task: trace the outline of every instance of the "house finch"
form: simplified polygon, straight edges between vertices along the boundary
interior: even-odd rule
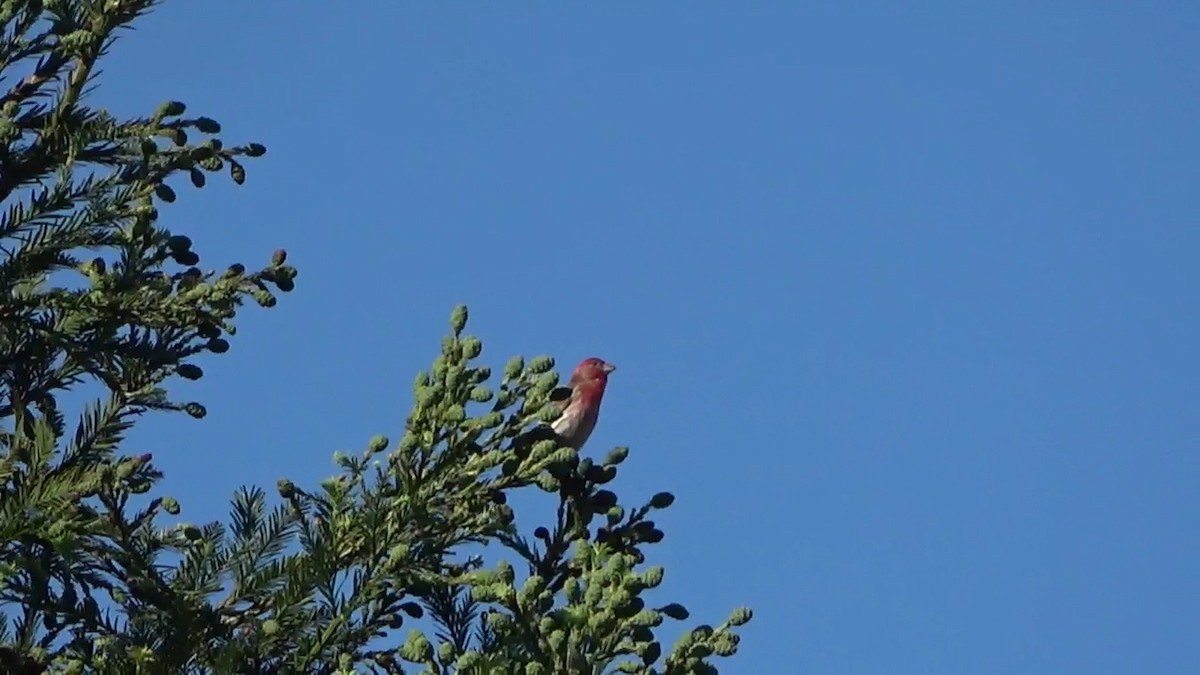
[[[609,374],[615,370],[615,366],[594,356],[581,361],[573,372],[560,397],[552,396],[551,402],[560,407],[562,414],[549,426],[539,426],[518,439],[518,445],[529,445],[543,439],[553,437],[562,445],[579,450],[585,444],[596,425]]]
[[[562,407],[562,415],[552,423],[551,427],[563,444],[578,450],[585,444],[596,425],[609,374],[616,370],[615,366],[599,358],[591,357],[580,362],[572,373],[567,385],[570,390],[569,399],[555,402]]]

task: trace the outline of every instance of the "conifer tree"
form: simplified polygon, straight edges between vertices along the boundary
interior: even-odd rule
[[[87,105],[86,96],[114,37],[157,4],[154,0],[3,0],[0,8],[0,362],[0,672],[23,673],[716,673],[712,658],[733,655],[750,610],[739,609],[717,626],[695,626],[669,649],[657,637],[663,621],[689,619],[680,603],[649,604],[644,593],[664,583],[664,570],[649,561],[650,548],[664,537],[652,515],[675,501],[667,491],[629,504],[611,488],[628,450],[618,447],[597,460],[550,440],[514,445],[516,435],[561,413],[551,401],[560,381],[551,357],[513,357],[496,377],[481,360],[482,342],[466,333],[467,309],[457,307],[436,359],[414,381],[412,407],[394,442],[376,435],[357,454],[336,453],[339,473],[312,487],[281,479],[272,491],[246,486],[234,495],[228,520],[192,526],[180,520],[182,504],[157,490],[161,475],[151,456],[123,452],[123,438],[144,414],[177,413],[203,418],[202,403],[174,399],[167,387],[176,378],[199,379],[195,356],[229,350],[238,311],[248,303],[274,307],[277,293],[294,290],[296,272],[281,249],[256,271],[239,264],[208,268],[185,234],[170,231],[160,213],[185,183],[202,188],[213,173],[245,181],[244,160],[265,154],[262,144],[223,144],[220,125],[172,100],[147,117],[123,119]],[[514,514],[507,496],[525,490],[545,491],[558,505],[549,513]],[[80,412],[69,408],[82,391],[95,396]]]

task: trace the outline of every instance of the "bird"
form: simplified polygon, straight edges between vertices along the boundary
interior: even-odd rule
[[[569,395],[560,400],[554,402],[561,407],[562,413],[550,426],[563,445],[579,450],[584,446],[596,426],[609,375],[616,370],[616,366],[598,357],[588,357],[581,361],[574,370],[567,384]]]
[[[559,445],[570,447],[578,451],[584,446],[596,426],[609,375],[616,370],[616,366],[598,357],[589,357],[581,361],[573,371],[567,384],[551,393],[550,402],[561,409],[561,415],[550,424],[542,423],[517,437],[514,442],[514,448],[521,452],[526,452],[536,443],[542,440],[555,440]]]

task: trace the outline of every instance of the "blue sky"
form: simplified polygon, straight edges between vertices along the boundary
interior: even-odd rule
[[[618,364],[589,453],[632,446],[618,488],[634,499],[666,488],[678,495],[653,560],[667,567],[664,596],[686,602],[696,621],[717,622],[743,603],[756,610],[737,657],[721,664],[728,673],[1180,673],[1200,670],[1198,552],[1200,453],[1197,275],[1200,157],[1200,8],[1186,3],[909,3],[689,2],[621,6],[575,3],[207,3],[168,2],[117,45],[95,99],[125,114],[144,114],[169,97],[223,122],[227,141],[261,141],[270,148],[241,189],[217,180],[204,194],[185,189],[163,221],[192,236],[207,266],[260,262],[281,245],[300,269],[297,290],[272,311],[247,311],[230,353],[205,363],[209,375],[175,390],[209,405],[208,419],[153,418],[131,439],[130,451],[154,451],[191,520],[216,518],[239,484],[272,485],[282,474],[308,484],[334,472],[332,451],[360,449],[374,433],[400,436],[414,374],[434,357],[452,305],[466,301],[489,362],[499,367],[511,354],[552,354],[565,366],[593,354]]]

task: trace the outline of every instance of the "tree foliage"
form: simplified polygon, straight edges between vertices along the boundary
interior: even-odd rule
[[[336,453],[339,473],[308,489],[281,478],[273,495],[250,486],[235,494],[228,522],[179,523],[180,503],[155,491],[162,476],[151,456],[123,454],[123,439],[141,415],[155,410],[205,416],[202,404],[175,400],[165,388],[174,378],[199,379],[198,354],[226,352],[238,310],[249,300],[268,308],[293,287],[296,273],[280,250],[258,271],[234,263],[220,272],[204,271],[189,239],[161,224],[158,207],[173,200],[182,175],[201,188],[211,173],[227,171],[237,184],[246,180],[242,160],[265,154],[261,144],[226,146],[218,137],[220,124],[169,101],[148,117],[122,120],[84,103],[97,66],[119,33],[156,4],[151,0],[0,1],[0,197],[0,672],[197,673],[427,672],[432,673],[715,673],[710,657],[733,655],[749,610],[736,610],[723,624],[689,629],[672,649],[664,650],[655,631],[664,621],[688,619],[682,604],[650,605],[645,593],[664,582],[664,570],[646,563],[647,548],[664,538],[652,515],[675,501],[664,491],[631,508],[610,488],[628,451],[617,447],[599,462],[550,441],[514,442],[522,432],[560,412],[550,402],[559,382],[552,358],[510,359],[497,379],[481,361],[482,342],[466,334],[467,308],[456,308],[438,356],[413,384],[413,404],[397,443],[377,435],[357,454]],[[508,504],[510,494],[544,490],[558,502],[551,517],[531,529]],[[65,411],[69,393],[103,391],[76,416]]]

